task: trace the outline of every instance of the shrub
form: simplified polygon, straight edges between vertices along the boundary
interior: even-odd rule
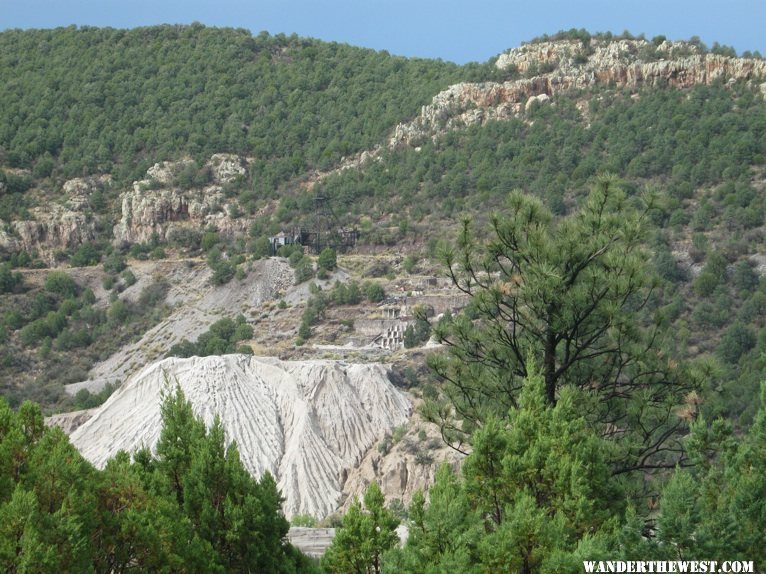
[[[148,253],[150,249],[147,245],[138,243],[131,246],[128,253],[130,257],[139,260],[146,260],[148,257]]]
[[[365,295],[370,302],[377,303],[383,301],[385,298],[385,291],[381,284],[373,281],[365,283],[364,289]]]
[[[742,355],[746,353],[754,347],[756,342],[756,337],[752,330],[748,327],[737,321],[725,332],[718,347],[717,351],[722,360],[731,364],[735,364]]]
[[[329,272],[334,270],[337,265],[337,258],[335,250],[330,248],[325,248],[319,255],[317,261],[319,268]]]
[[[304,254],[302,249],[294,249],[287,255],[289,263],[291,267],[295,268],[304,261]],[[291,246],[285,246],[279,249],[282,253],[285,248]]]
[[[83,293],[81,298],[84,304],[90,305],[96,302],[96,298],[94,293],[91,288],[87,288]]]
[[[305,320],[303,320],[299,328],[298,333],[299,339],[304,341],[311,337],[311,328],[309,322]]]
[[[108,273],[114,274],[122,271],[126,268],[126,264],[125,257],[117,251],[115,251],[105,258],[103,265],[104,270]]]
[[[233,334],[232,340],[236,342],[245,340],[249,340],[253,338],[254,332],[253,327],[245,323],[237,325],[237,326]]]
[[[403,268],[406,273],[412,274],[416,266],[417,260],[413,255],[407,255],[403,262]]]
[[[294,515],[291,519],[291,525],[298,527],[308,527],[312,528],[317,526],[317,522],[316,518],[310,515],[306,514],[300,514]]]
[[[361,289],[356,281],[351,281],[347,284],[341,283],[337,281],[334,286],[329,295],[333,302],[338,305],[350,305],[357,304],[361,301],[362,297]]]
[[[39,318],[25,326],[20,333],[20,337],[23,344],[27,346],[33,346],[47,337],[54,338],[66,327],[67,321],[66,317],[63,313],[50,311],[45,318]]]
[[[759,277],[748,261],[741,261],[735,266],[733,280],[735,288],[746,293],[751,293],[757,286],[759,282]]]
[[[90,266],[97,265],[101,259],[99,251],[93,243],[87,243],[80,246],[75,252],[70,259],[70,265],[77,267]]]
[[[18,287],[22,284],[23,280],[21,273],[12,271],[10,263],[0,264],[0,293],[7,293],[15,291],[17,287]]]
[[[12,267],[25,267],[32,263],[32,257],[25,251],[21,251],[11,255],[9,261]]]
[[[76,295],[77,289],[77,284],[68,274],[62,271],[53,271],[46,276],[45,287],[46,291],[62,296],[66,298]]]
[[[214,231],[207,231],[202,235],[201,242],[201,248],[206,252],[210,251],[214,247],[220,242],[220,238],[218,233]]]
[[[131,286],[133,285],[138,281],[134,274],[129,268],[123,272],[121,276],[126,286]]]
[[[314,276],[314,270],[313,265],[309,258],[302,257],[299,264],[295,268],[295,280],[296,284],[299,284],[309,280]]]
[[[658,249],[655,259],[655,266],[660,276],[669,281],[674,282],[679,282],[686,279],[686,273],[683,268],[680,267],[675,259],[667,249]]]
[[[216,285],[222,285],[229,282],[234,276],[236,272],[235,266],[228,260],[223,257],[220,251],[216,246],[209,251],[207,262],[209,266],[213,271],[213,274],[211,278],[211,282]]]
[[[200,247],[202,238],[202,234],[197,230],[186,227],[173,227],[168,233],[167,238],[169,243],[177,248],[184,249],[188,251],[197,251]]]
[[[300,253],[300,255],[303,255],[303,248],[301,245],[293,244],[279,247],[276,254],[280,257],[290,258],[295,252]]]
[[[188,357],[196,355],[201,356],[218,355],[230,353],[253,354],[252,349],[246,345],[235,345],[240,341],[253,338],[253,328],[247,324],[244,316],[240,315],[235,320],[224,318],[217,321],[210,326],[209,330],[198,337],[197,341],[193,343],[185,340],[171,347],[168,356]]]
[[[404,344],[405,348],[412,348],[428,341],[431,333],[431,327],[427,320],[421,318],[417,318],[415,323],[407,326],[404,333]]]
[[[253,242],[251,251],[255,259],[258,259],[269,256],[271,253],[271,246],[267,237],[261,236]]]
[[[120,299],[116,299],[109,308],[107,314],[110,321],[117,324],[122,324],[126,323],[131,314],[131,310],[127,303]]]
[[[13,330],[17,330],[21,328],[24,324],[24,319],[21,313],[17,310],[12,310],[5,313],[2,320],[3,324],[9,329]]]
[[[163,247],[159,246],[157,246],[151,250],[150,255],[151,259],[156,260],[158,260],[166,258],[166,253]]]
[[[213,270],[213,274],[211,278],[212,283],[216,285],[222,285],[228,283],[234,276],[236,272],[236,267],[227,261],[222,259],[214,266],[212,266]]]
[[[169,289],[169,284],[163,279],[156,279],[153,283],[144,288],[138,298],[138,304],[139,308],[144,309],[154,307],[164,299]]]

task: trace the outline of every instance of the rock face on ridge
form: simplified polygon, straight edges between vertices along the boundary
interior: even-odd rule
[[[209,171],[211,181],[200,187],[185,188],[177,185],[178,175],[185,169],[194,168],[194,162],[188,159],[175,162],[160,162],[148,169],[144,180],[133,182],[133,188],[120,194],[121,216],[114,228],[114,240],[117,245],[146,242],[155,234],[161,240],[170,239],[175,231],[188,227],[198,230],[211,226],[224,233],[245,233],[252,223],[251,219],[231,216],[233,206],[226,197],[223,186],[246,174],[245,160],[233,154],[214,154],[204,167]]]
[[[312,174],[308,187],[325,178],[351,168],[361,168],[370,161],[380,159],[383,150],[405,146],[417,147],[430,138],[436,138],[449,131],[522,116],[534,103],[555,102],[555,95],[568,90],[584,90],[599,85],[636,90],[646,86],[666,85],[678,88],[688,88],[720,81],[744,80],[755,83],[766,97],[766,60],[731,57],[713,54],[702,54],[694,43],[665,41],[658,45],[640,39],[626,40],[609,40],[593,38],[587,45],[579,40],[561,40],[527,44],[500,54],[495,67],[504,70],[514,69],[527,77],[502,82],[460,83],[452,85],[433,97],[431,103],[422,107],[419,116],[398,124],[385,144],[344,159],[340,166],[325,172]]]
[[[198,414],[210,425],[216,414],[221,417],[228,439],[236,441],[244,465],[255,477],[268,470],[275,476],[286,500],[284,506],[286,515],[305,514],[321,517],[337,509],[340,503],[343,476],[362,460],[369,448],[386,432],[407,421],[411,413],[411,404],[388,380],[386,367],[379,364],[350,364],[332,361],[284,361],[239,355],[183,359],[172,358],[150,365],[113,394],[71,437],[73,444],[94,464],[101,466],[119,450],[134,451],[144,445],[155,447],[161,428],[160,410],[161,394],[168,381],[177,381]]]
[[[90,203],[92,195],[112,184],[109,175],[79,178],[66,181],[62,187],[63,194],[61,202],[30,208],[29,213],[30,218],[8,222],[0,221],[0,248],[8,252],[24,251],[37,254],[50,264],[55,263],[55,255],[57,251],[73,250],[83,244],[96,239],[96,227]]]
[[[744,80],[762,82],[766,81],[766,61],[709,54],[701,55],[693,44],[666,41],[656,47],[644,40],[628,40],[610,41],[593,39],[587,46],[580,41],[560,41],[529,44],[509,51],[498,58],[496,66],[501,69],[514,68],[530,77],[505,82],[461,83],[451,86],[434,97],[432,103],[423,107],[419,116],[396,127],[388,143],[391,148],[403,145],[417,145],[423,138],[432,137],[449,130],[512,117],[521,114],[528,99],[546,96],[550,98],[563,91],[612,84],[617,87],[635,89],[645,86],[667,85],[680,88],[709,84],[719,80]],[[766,82],[759,88],[766,93]]]

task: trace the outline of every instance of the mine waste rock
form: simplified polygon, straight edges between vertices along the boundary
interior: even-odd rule
[[[131,379],[117,391],[81,426],[71,435],[71,440],[87,459],[101,467],[121,449],[132,453],[144,446],[155,447],[161,432],[160,406],[163,394],[171,392],[177,382],[198,415],[210,426],[216,415],[220,416],[228,440],[235,440],[245,467],[256,477],[268,470],[274,475],[286,500],[283,507],[286,515],[305,514],[323,518],[341,505],[342,478],[361,461],[367,452],[385,433],[407,421],[411,413],[411,403],[389,382],[387,366],[379,364],[352,364],[343,362],[314,360],[289,362],[271,358],[258,358],[242,355],[227,355],[183,359],[171,358],[151,365]]]

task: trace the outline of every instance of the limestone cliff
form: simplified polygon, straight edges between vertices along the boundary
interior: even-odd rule
[[[204,167],[209,170],[211,181],[207,184],[199,187],[185,188],[178,185],[178,174],[194,163],[190,160],[157,163],[147,170],[146,178],[133,183],[133,188],[120,194],[120,218],[114,228],[114,240],[116,244],[126,244],[148,242],[154,234],[162,241],[171,238],[175,230],[190,227],[198,230],[211,226],[224,233],[246,232],[252,222],[249,218],[234,217],[238,208],[225,197],[223,186],[238,177],[246,175],[246,161],[234,154],[214,154]]]
[[[699,53],[693,44],[665,42],[656,47],[644,40],[607,41],[594,39],[587,46],[579,41],[559,41],[524,45],[501,55],[495,65],[501,69],[515,69],[529,77],[505,82],[465,83],[456,84],[436,95],[414,120],[396,126],[388,143],[389,147],[416,145],[425,138],[432,137],[449,130],[519,115],[532,97],[541,100],[555,97],[558,93],[573,89],[585,89],[600,85],[636,89],[646,86],[668,85],[679,88],[708,84],[721,80],[728,81],[744,80],[757,82],[762,92],[766,92],[766,61]]]
[[[112,183],[109,175],[96,177],[78,178],[65,182],[62,187],[63,194],[62,201],[34,207],[29,210],[30,218],[8,222],[0,222],[0,249],[10,252],[24,251],[34,253],[50,264],[55,263],[55,252],[75,249],[79,246],[96,238],[96,226],[91,207],[91,197]]]
[[[326,172],[313,173],[307,183],[308,188],[324,178],[352,168],[363,168],[366,163],[380,159],[383,150],[406,146],[417,147],[427,140],[455,129],[462,129],[492,121],[521,117],[536,103],[553,102],[559,93],[574,89],[586,89],[601,85],[619,88],[638,89],[645,86],[670,86],[682,88],[708,84],[721,80],[728,81],[746,80],[757,85],[766,97],[766,61],[700,53],[694,44],[666,41],[656,46],[644,40],[606,40],[594,39],[588,44],[568,40],[527,44],[500,55],[495,64],[499,69],[519,72],[525,77],[504,82],[460,83],[451,86],[434,96],[430,104],[423,106],[418,117],[395,126],[386,144],[344,159],[339,166]]]

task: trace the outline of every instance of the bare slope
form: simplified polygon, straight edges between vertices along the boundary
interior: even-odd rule
[[[360,462],[369,448],[386,432],[408,420],[411,409],[409,402],[388,380],[386,367],[378,364],[351,364],[329,361],[281,361],[277,359],[229,355],[184,359],[168,359],[147,367],[116,392],[90,419],[73,433],[71,440],[89,460],[100,467],[119,450],[133,451],[144,445],[155,446],[160,434],[160,403],[163,390],[168,388],[168,380],[178,382],[198,413],[209,425],[218,414],[229,438],[236,441],[245,466],[256,476],[267,470],[274,474],[286,500],[284,507],[286,515],[307,514],[322,517],[339,507],[342,486],[341,477]]]
[[[178,262],[163,262],[149,266],[152,275],[158,275],[168,281],[171,287],[166,299],[167,303],[175,306],[173,312],[164,320],[146,333],[136,342],[126,346],[94,367],[89,374],[89,380],[67,386],[67,390],[71,395],[84,388],[97,393],[108,383],[119,383],[125,381],[144,366],[165,355],[172,346],[185,338],[194,342],[199,335],[208,330],[211,324],[222,317],[245,313],[291,288],[293,284],[293,271],[284,260],[273,258],[254,262],[250,271],[244,280],[233,280],[222,286],[212,285],[210,281],[211,271],[209,267],[199,262],[195,265]],[[140,282],[125,292],[125,297],[138,296],[146,273],[135,269]]]

